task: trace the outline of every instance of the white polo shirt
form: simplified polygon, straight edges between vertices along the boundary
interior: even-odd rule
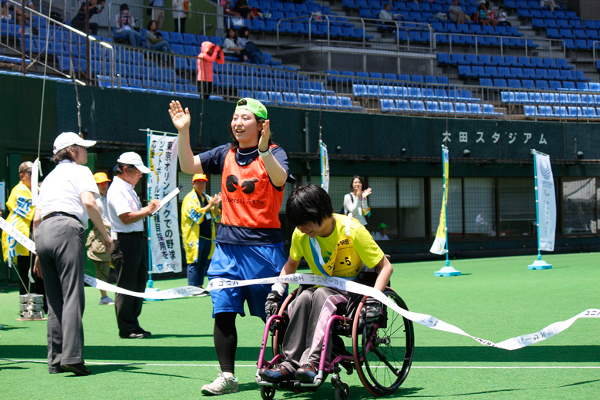
[[[108,214],[111,225],[111,232],[119,233],[144,232],[144,219],[128,224],[123,223],[118,216],[133,211],[138,211],[142,208],[140,200],[134,190],[134,186],[115,175],[115,177],[107,192],[108,208]]]
[[[74,163],[68,160],[62,160],[44,180],[40,189],[40,194],[36,206],[41,212],[42,218],[54,212],[62,212],[70,214],[77,217],[82,223],[86,229],[89,218],[81,200],[81,193],[86,192],[92,192],[97,199],[100,195],[92,173],[88,167]]]

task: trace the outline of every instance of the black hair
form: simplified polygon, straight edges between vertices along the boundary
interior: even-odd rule
[[[248,31],[249,33],[249,28],[245,26],[242,26],[238,31],[238,36],[241,37],[245,37],[245,32]]]
[[[123,174],[125,173],[124,168],[127,167],[130,169],[132,168],[136,168],[134,165],[121,163],[117,163],[117,164],[114,168],[114,172],[118,175]]]
[[[306,183],[295,188],[286,203],[286,217],[291,224],[297,227],[312,222],[316,224],[320,224],[326,219],[332,216],[334,212],[330,196],[324,189],[311,183]]]
[[[229,130],[230,135],[232,139],[231,147],[232,149],[236,149],[239,147],[239,143],[234,133],[230,123],[228,128]],[[258,124],[259,123],[264,123],[265,119],[259,117],[252,113],[252,114],[255,118]],[[242,99],[238,101],[237,105],[243,106],[247,104],[245,99]],[[271,131],[271,136],[269,139],[269,146],[275,143],[272,140],[272,133]],[[258,138],[260,141],[260,130],[258,134]]]
[[[129,8],[127,4],[125,3],[124,3],[120,5],[120,11],[129,10]]]
[[[157,21],[155,20],[150,20],[147,25],[147,30],[150,30],[151,28],[152,23],[155,23],[153,22],[157,23]]]
[[[364,190],[366,189],[366,185],[364,180],[361,176],[357,175],[356,175],[352,178],[351,182],[350,187],[351,190],[355,189],[353,188],[353,184],[354,180],[358,179],[361,182],[362,186],[362,190]]]
[[[71,146],[68,147],[63,149],[62,149],[52,156],[51,159],[55,164],[59,164],[61,161],[68,160],[72,162],[75,162],[75,158],[69,150]]]
[[[237,42],[238,35],[234,28],[230,28],[232,27],[228,28],[226,33],[225,38],[229,38],[229,31],[233,31],[234,32],[234,36],[232,40],[235,42]]]

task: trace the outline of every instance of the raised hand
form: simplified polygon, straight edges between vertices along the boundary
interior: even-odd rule
[[[371,194],[371,188],[369,188],[365,190],[362,193],[362,198],[364,199]]]
[[[191,118],[190,113],[188,108],[183,109],[179,101],[171,101],[169,111],[170,116],[175,127],[180,133],[183,130],[188,130],[191,122]]]
[[[268,150],[269,146],[269,140],[271,135],[270,126],[270,120],[266,120],[263,124],[263,127],[259,140],[258,148],[260,152],[265,152]]]

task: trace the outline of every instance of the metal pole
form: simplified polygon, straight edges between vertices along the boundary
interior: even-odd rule
[[[152,263],[151,240],[151,216],[148,216],[147,227],[147,232],[148,254],[148,269],[149,267],[148,276],[148,288],[153,288],[152,271]],[[147,165],[150,169],[150,138],[151,136],[150,129],[147,129]],[[149,203],[151,194],[150,192],[149,175],[147,178],[147,200]]]
[[[446,146],[442,145],[442,152],[443,158],[442,156],[443,178],[443,186],[444,190],[443,197],[444,204],[445,224],[445,232],[446,244],[445,242],[446,250],[446,258],[445,265],[446,267],[450,266],[449,257],[448,234],[448,224],[447,201],[447,193],[449,190],[449,180],[446,184],[446,179],[445,160],[444,162],[445,156],[445,147]]]
[[[536,209],[536,224],[537,238],[538,256],[538,260],[542,259],[540,248],[539,222],[539,217],[538,194],[537,172],[536,155],[537,153],[534,149],[533,153],[534,161],[534,171],[535,189],[535,193],[536,201],[535,199]]]

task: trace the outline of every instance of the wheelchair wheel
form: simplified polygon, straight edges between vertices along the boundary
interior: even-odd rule
[[[264,400],[273,400],[276,392],[274,388],[270,386],[261,386],[260,389],[261,398]]]
[[[406,378],[411,367],[414,350],[414,334],[412,322],[384,306],[382,317],[377,321],[380,326],[375,333],[371,324],[359,324],[359,316],[365,301],[366,295],[357,307],[353,324],[352,341],[355,364],[357,372],[362,383],[369,392],[376,396],[388,395],[396,391]],[[403,309],[408,309],[404,302],[397,293],[388,288],[384,291],[385,295]]]
[[[345,383],[339,383],[335,388],[335,400],[348,400],[350,396],[349,389],[348,385]]]

